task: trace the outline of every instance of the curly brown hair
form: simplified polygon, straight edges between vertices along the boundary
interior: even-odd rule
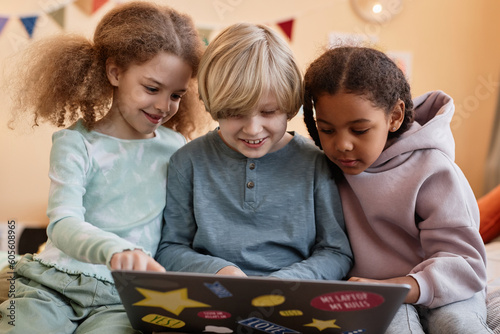
[[[304,113],[304,120],[310,135],[319,147],[321,146],[313,112],[313,105],[322,94],[333,95],[340,92],[361,95],[371,101],[375,106],[384,110],[388,115],[400,99],[405,103],[405,114],[403,122],[398,130],[388,134],[388,138],[395,138],[408,130],[413,120],[413,103],[409,84],[403,72],[385,53],[369,47],[354,47],[350,46],[330,49],[325,52],[310,65],[305,74],[305,96],[303,109]]]
[[[34,117],[33,124],[37,126],[39,120],[64,128],[81,117],[87,129],[92,129],[97,121],[107,113],[111,104],[113,89],[106,76],[106,61],[112,57],[115,63],[124,69],[133,64],[141,64],[152,59],[160,52],[167,52],[183,59],[193,69],[192,82],[189,91],[183,98],[178,111],[165,125],[182,133],[187,137],[195,130],[197,123],[204,120],[205,112],[199,101],[196,87],[194,83],[203,49],[203,44],[190,17],[165,6],[139,1],[119,5],[107,13],[97,25],[92,41],[77,35],[60,35],[33,43],[28,49],[21,61],[20,71],[10,83],[14,85],[14,110],[31,113]]]

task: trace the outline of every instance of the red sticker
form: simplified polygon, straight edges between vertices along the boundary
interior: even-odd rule
[[[226,319],[231,317],[231,314],[223,311],[210,310],[208,311],[202,311],[198,313],[198,317],[204,318],[207,319]]]
[[[337,292],[325,294],[314,298],[311,302],[311,306],[321,310],[330,311],[355,311],[373,308],[378,306],[384,302],[384,298],[380,295],[374,293],[358,291],[344,291],[340,292]]]

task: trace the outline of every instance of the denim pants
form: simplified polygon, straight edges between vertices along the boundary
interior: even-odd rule
[[[77,274],[68,274],[51,267],[46,266],[32,259],[32,255],[28,254],[23,257],[15,267],[15,297],[6,301],[0,305],[0,313],[3,317],[0,321],[0,333],[102,333],[110,334],[119,333],[140,333],[132,328],[122,305],[114,284],[83,275]]]
[[[430,334],[469,334],[493,333],[486,324],[487,312],[484,292],[479,292],[469,299],[453,303],[440,307],[432,309],[418,305],[404,304],[401,306],[386,332],[386,334],[406,333],[417,334],[427,333]]]

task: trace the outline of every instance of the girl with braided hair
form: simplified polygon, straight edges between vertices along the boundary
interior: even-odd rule
[[[362,47],[339,47],[328,50],[311,64],[305,75],[304,118],[311,136],[327,155],[337,173],[346,225],[354,256],[354,265],[349,274],[351,281],[407,284],[412,288],[386,333],[491,333],[486,324],[485,288],[486,284],[485,251],[479,232],[479,213],[475,197],[466,178],[454,161],[454,143],[450,125],[454,110],[453,99],[441,91],[433,91],[412,100],[409,85],[403,73],[387,55],[372,48]]]

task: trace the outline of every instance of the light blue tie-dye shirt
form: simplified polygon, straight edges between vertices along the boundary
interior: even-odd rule
[[[186,142],[184,137],[173,130],[161,127],[156,131],[154,138],[141,140],[123,140],[85,129],[80,120],[71,127],[54,133],[50,161],[49,175],[51,182],[47,214],[50,220],[47,230],[49,240],[43,252],[35,257],[38,261],[68,273],[76,274],[80,273],[113,283],[108,266],[112,255],[125,250],[140,249],[153,256],[156,252],[160,237],[165,202],[167,166],[171,155]]]

